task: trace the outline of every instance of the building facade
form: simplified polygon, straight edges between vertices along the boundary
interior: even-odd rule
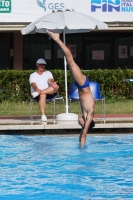
[[[66,43],[71,50],[74,58],[80,67],[85,70],[98,69],[98,68],[105,69],[115,69],[119,67],[123,69],[127,68],[132,69],[133,67],[133,0],[95,0],[81,0],[83,1],[75,0],[72,1],[68,0],[61,0],[57,1],[45,0],[0,0],[0,69],[11,69],[18,70],[35,69],[36,60],[41,57],[46,59],[49,69],[63,69],[64,63],[63,55],[58,46],[44,34],[31,34],[23,36],[20,31],[33,21],[44,15],[46,15],[52,12],[52,10],[58,10],[73,9],[78,12],[84,13],[100,20],[108,24],[108,29],[106,30],[93,31],[86,33],[70,34],[66,35]]]

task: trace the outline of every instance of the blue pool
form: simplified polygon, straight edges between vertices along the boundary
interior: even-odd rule
[[[3,200],[109,200],[125,200],[133,199],[133,134],[126,134],[122,135],[103,136],[93,135],[87,136],[87,146],[83,149],[78,148],[78,135],[68,136],[51,135],[43,136],[32,136],[10,135],[0,135],[0,199]]]

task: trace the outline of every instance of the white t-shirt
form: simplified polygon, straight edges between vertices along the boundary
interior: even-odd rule
[[[41,90],[45,89],[49,87],[48,80],[49,79],[53,79],[53,76],[51,72],[49,71],[44,71],[42,75],[40,75],[36,72],[32,73],[30,76],[29,80],[30,86],[32,82],[33,84],[33,82],[36,83],[37,87]],[[31,85],[31,93],[35,92],[36,91]]]

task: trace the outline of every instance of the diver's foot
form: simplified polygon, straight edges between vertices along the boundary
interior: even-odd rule
[[[59,34],[57,33],[50,32],[49,30],[46,30],[46,32],[53,40],[57,41],[59,38]]]

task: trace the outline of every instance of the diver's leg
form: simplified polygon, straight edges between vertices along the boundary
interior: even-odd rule
[[[75,80],[79,85],[83,85],[85,82],[86,78],[82,73],[79,67],[75,62],[73,59],[72,53],[71,52],[67,46],[61,41],[58,33],[53,33],[47,30],[48,31],[46,31],[49,36],[58,44],[64,53],[66,57],[69,68],[73,76],[73,77]]]

